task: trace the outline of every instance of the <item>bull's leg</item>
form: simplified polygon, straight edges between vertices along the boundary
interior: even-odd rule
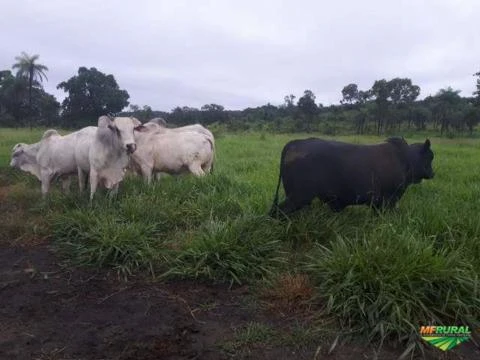
[[[94,194],[96,191],[98,184],[99,179],[97,171],[93,169],[91,169],[89,179],[90,177],[90,201],[94,200],[93,199]]]
[[[283,214],[288,215],[296,211],[297,211],[311,203],[311,198],[309,201],[305,199],[301,200],[297,199],[293,200],[287,197],[283,202],[278,205],[278,208]]]
[[[338,212],[342,211],[345,207],[345,206],[342,202],[336,200],[328,202],[328,205],[332,211],[337,212]]]
[[[391,210],[395,209],[398,199],[398,197],[394,196],[387,199],[383,199],[376,204],[374,204],[374,208],[378,210],[378,211],[387,210]]]
[[[192,162],[188,167],[189,171],[194,175],[198,177],[206,175],[202,168],[200,163],[196,161],[194,162]]]

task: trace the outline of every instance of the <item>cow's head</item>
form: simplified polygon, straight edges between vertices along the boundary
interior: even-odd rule
[[[419,143],[411,144],[410,147],[411,164],[413,168],[413,183],[419,183],[423,179],[432,179],[434,176],[434,172],[432,168],[432,162],[434,158],[433,150],[432,152],[431,148],[431,144],[429,138],[423,143]]]
[[[10,165],[12,167],[32,174],[39,178],[40,174],[39,171],[39,167],[36,160],[36,156],[38,152],[39,145],[38,143],[30,145],[22,143],[18,143],[13,147]]]
[[[12,152],[10,166],[15,168],[20,169],[20,165],[23,161],[23,159],[24,149],[27,144],[22,143],[18,143],[13,147]]]
[[[144,131],[144,127],[139,120],[133,117],[117,117],[101,116],[98,121],[98,127],[104,129],[109,129],[117,139],[128,154],[132,154],[136,149],[136,145],[134,135],[134,131]]]

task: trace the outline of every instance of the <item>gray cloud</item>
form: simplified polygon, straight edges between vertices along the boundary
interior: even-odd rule
[[[48,0],[42,1],[16,0],[2,6],[0,69],[10,68],[20,51],[40,55],[40,62],[50,67],[45,88],[61,100],[65,94],[55,88],[57,84],[75,75],[79,66],[94,67],[115,77],[120,86],[129,92],[131,103],[151,106],[155,109],[168,111],[177,106],[200,106],[207,103],[219,103],[232,110],[269,103],[281,104],[284,96],[291,93],[300,96],[305,89],[311,89],[322,104],[339,103],[342,87],[351,82],[357,83],[361,89],[369,89],[377,78],[409,77],[422,88],[422,96],[427,96],[447,86],[462,90],[462,95],[469,96],[474,91],[475,83],[472,73],[480,70],[480,42],[476,32],[480,3],[475,0],[399,1],[394,3],[383,1],[339,1],[326,3],[317,1],[180,1],[58,1]]]

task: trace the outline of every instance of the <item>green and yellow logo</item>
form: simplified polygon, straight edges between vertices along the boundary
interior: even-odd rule
[[[468,326],[420,326],[420,335],[425,341],[438,348],[444,351],[449,350],[466,341],[470,339],[471,335],[471,332]]]

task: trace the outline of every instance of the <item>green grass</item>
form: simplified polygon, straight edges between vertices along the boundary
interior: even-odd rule
[[[251,355],[252,351],[256,348],[274,347],[285,346],[298,350],[317,344],[322,335],[320,331],[297,323],[286,329],[281,329],[259,322],[252,321],[241,327],[234,329],[233,339],[218,344],[225,352],[236,357],[242,358]]]
[[[393,341],[420,345],[418,326],[430,324],[448,325],[477,324],[480,317],[480,220],[480,174],[477,170],[480,139],[433,139],[435,178],[409,188],[395,210],[378,215],[365,207],[350,207],[340,213],[333,213],[319,201],[295,215],[290,221],[276,221],[265,216],[271,205],[278,176],[279,158],[282,147],[288,140],[308,135],[277,135],[253,133],[239,135],[223,134],[217,140],[217,161],[214,174],[204,178],[184,177],[168,177],[148,187],[140,178],[126,178],[116,199],[99,192],[90,207],[87,194],[74,193],[66,197],[55,190],[47,201],[41,201],[38,181],[7,169],[11,148],[16,142],[36,142],[43,131],[0,130],[0,166],[4,184],[18,183],[28,190],[23,199],[18,187],[12,195],[19,202],[44,215],[49,220],[52,239],[60,253],[73,264],[114,269],[123,277],[135,272],[145,272],[157,278],[186,278],[227,283],[256,283],[286,272],[300,272],[308,275],[315,287],[314,300],[325,313],[338,319],[344,333],[362,335],[372,342]],[[337,139],[359,143],[380,143],[384,138],[352,136]],[[419,138],[408,138],[408,142],[425,141]]]

